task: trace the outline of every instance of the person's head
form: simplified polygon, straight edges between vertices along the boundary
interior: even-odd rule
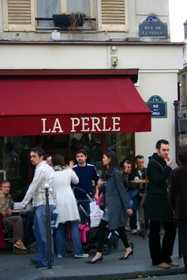
[[[127,159],[123,159],[120,163],[120,167],[122,170],[122,171],[127,173],[130,174],[132,170],[132,166],[129,160]]]
[[[103,155],[102,160],[103,165],[108,169],[112,170],[116,167],[118,167],[118,162],[115,152],[111,150],[107,150]]]
[[[135,158],[135,164],[138,170],[142,170],[144,167],[144,156],[142,155],[137,155]]]
[[[0,185],[0,190],[4,193],[2,194],[8,195],[10,191],[10,182],[5,180],[3,181],[2,181]]]
[[[185,146],[182,146],[179,152],[178,157],[179,160],[182,165],[187,165],[187,145],[183,145]]]
[[[64,166],[65,164],[64,157],[63,156],[59,154],[55,154],[54,156],[53,154],[52,161],[52,165],[55,166],[59,165],[60,166]]]
[[[81,166],[85,166],[86,165],[87,155],[86,151],[82,149],[81,149],[77,151],[76,154],[76,160],[79,166],[80,165]]]
[[[159,156],[164,159],[166,159],[168,157],[169,153],[169,143],[167,140],[163,139],[160,139],[162,140],[158,140],[156,144],[156,148],[158,156]]]
[[[52,156],[49,154],[45,154],[44,159],[45,161],[46,159],[46,163],[50,166],[53,166],[52,161]]]
[[[45,153],[43,149],[40,147],[33,147],[35,148],[31,148],[30,153],[30,159],[32,164],[36,166],[37,165],[42,161],[43,161]]]

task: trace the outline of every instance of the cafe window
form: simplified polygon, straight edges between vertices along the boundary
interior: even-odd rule
[[[0,168],[4,173],[5,179],[11,182],[11,193],[13,200],[17,201],[21,201],[28,187],[29,183],[29,169],[30,161],[29,154],[30,146],[29,141],[29,137],[0,137]]]
[[[129,159],[132,164],[134,160],[134,133],[119,133],[117,134],[107,134],[106,137],[106,148],[112,149],[116,153],[118,160],[119,164],[123,159]]]
[[[36,146],[41,146],[47,154],[53,155],[58,153],[64,156],[67,165],[72,159],[76,165],[76,157],[75,157],[77,150],[84,149],[88,154],[87,162],[94,165],[101,176],[103,170],[102,159],[103,153],[108,149],[114,150],[117,156],[119,163],[125,158],[130,160],[133,164],[134,154],[134,133],[121,133],[105,134],[97,133],[95,134],[81,134],[59,135],[51,135],[45,136],[41,135],[37,136],[11,137],[0,137],[0,175],[1,181],[6,175],[6,179],[11,182],[11,194],[16,202],[22,200],[33,177],[34,169],[30,161],[30,148]]]
[[[113,134],[74,134],[70,135],[70,145],[71,157],[75,162],[75,154],[78,149],[83,149],[87,151],[88,157],[87,161],[95,166],[101,174],[103,169],[102,162],[102,156],[105,150],[112,149],[116,153],[119,163],[124,159],[129,159],[133,164],[134,156],[134,133],[115,133]]]

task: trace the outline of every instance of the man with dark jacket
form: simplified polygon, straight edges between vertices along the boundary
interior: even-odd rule
[[[172,210],[169,204],[168,197],[168,185],[167,181],[169,178],[171,171],[172,160],[169,156],[169,141],[162,139],[156,143],[156,152],[149,159],[147,170],[148,180],[149,180],[148,187],[148,191],[145,208],[145,218],[150,219],[149,249],[152,261],[152,265],[156,265],[160,267],[165,269],[178,266],[178,263],[172,262],[171,256],[172,254],[175,238],[176,232],[176,228],[173,219]],[[163,238],[162,244],[161,246],[160,236],[161,224],[165,231]]]
[[[187,170],[187,145],[186,145],[181,148],[181,149],[179,153],[178,158],[180,162],[180,166],[176,168],[172,171],[171,177],[171,181],[169,193],[169,200],[174,213],[174,218],[176,219],[178,226],[179,235],[180,239],[182,252],[185,268],[185,272],[187,275],[187,242],[186,244],[187,237],[187,209],[186,205],[187,197],[187,188],[186,184]]]

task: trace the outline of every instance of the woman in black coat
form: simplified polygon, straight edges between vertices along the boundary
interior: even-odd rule
[[[174,218],[176,219],[178,226],[179,235],[183,257],[185,268],[185,272],[187,275],[187,205],[186,207],[187,199],[187,149],[187,145],[186,145],[181,148],[181,150],[179,153],[178,158],[181,164],[181,165],[173,170],[171,176],[171,181],[169,193],[169,200],[174,213]]]
[[[132,215],[132,211],[129,199],[125,189],[123,185],[122,178],[121,174],[119,170],[116,156],[114,152],[108,149],[103,156],[102,161],[107,170],[104,175],[105,187],[105,194],[106,206],[104,210],[104,214],[99,226],[98,233],[98,240],[97,251],[93,259],[86,262],[92,264],[102,261],[103,257],[102,256],[102,248],[104,243],[106,228],[107,224],[109,229],[110,230],[117,230],[124,245],[126,249],[124,255],[119,259],[125,260],[131,255],[133,255],[133,251],[130,245],[127,240],[127,237],[124,226],[128,219],[128,215]]]

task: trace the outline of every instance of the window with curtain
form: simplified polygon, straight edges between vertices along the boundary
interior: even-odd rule
[[[10,0],[3,0],[3,11],[4,27],[4,31],[34,31],[38,28],[55,28],[54,23],[52,19],[52,14],[58,14],[65,13],[69,14],[77,12],[87,14],[85,15],[93,19],[96,24],[94,24],[94,28],[99,30],[97,31],[119,31],[119,32],[123,31],[128,32],[128,0],[60,0],[18,0],[14,1]],[[93,29],[93,26],[88,24],[83,26]],[[44,18],[44,21],[38,20],[38,18]]]

